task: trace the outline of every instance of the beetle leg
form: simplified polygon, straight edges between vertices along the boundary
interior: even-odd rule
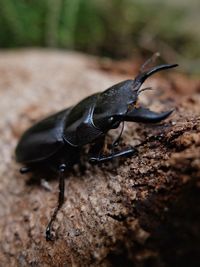
[[[93,164],[106,162],[118,157],[125,156],[132,156],[136,151],[136,149],[131,147],[129,148],[127,148],[123,150],[116,152],[114,152],[107,156],[103,155],[102,155],[98,157],[96,157],[94,156],[89,159],[90,163],[94,163]]]
[[[58,203],[48,224],[46,230],[46,240],[48,241],[52,241],[54,240],[53,236],[51,232],[52,228],[52,225],[56,218],[58,212],[62,206],[64,202],[64,195],[65,187],[64,172],[66,168],[66,166],[65,164],[61,164],[59,167],[59,190]]]

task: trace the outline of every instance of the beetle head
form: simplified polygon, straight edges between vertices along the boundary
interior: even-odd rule
[[[145,80],[153,74],[159,71],[166,69],[172,68],[178,66],[177,64],[164,64],[151,68],[146,71],[139,73],[134,80],[127,80],[117,84],[109,88],[103,92],[99,94],[98,98],[95,105],[93,115],[93,119],[94,125],[104,131],[106,131],[110,129],[117,128],[122,121],[131,121],[147,123],[152,123],[159,122],[168,117],[172,112],[172,110],[166,112],[158,113],[154,112],[142,107],[137,107],[137,103],[138,97],[141,92],[151,88],[140,89]]]

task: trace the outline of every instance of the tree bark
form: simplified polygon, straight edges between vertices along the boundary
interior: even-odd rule
[[[0,112],[1,116],[0,127],[1,136],[0,189],[0,266],[121,266],[194,266],[199,266],[200,258],[200,113],[200,81],[192,81],[180,75],[171,75],[166,71],[162,77],[156,76],[145,83],[157,89],[142,95],[140,100],[153,110],[169,109],[175,107],[174,113],[163,124],[149,125],[130,123],[126,124],[120,147],[127,145],[137,146],[138,151],[133,157],[126,159],[122,158],[100,166],[93,166],[87,163],[84,175],[77,168],[66,176],[65,202],[53,227],[57,237],[54,242],[45,242],[45,228],[57,202],[58,182],[56,178],[48,182],[50,192],[39,184],[30,183],[30,177],[26,175],[22,177],[17,170],[20,166],[15,163],[14,148],[22,132],[37,119],[73,104],[89,94],[102,90],[126,78],[120,74],[109,74],[99,70],[96,59],[78,54],[50,51],[20,51],[0,54],[0,87],[1,101]],[[107,144],[111,143],[117,131],[109,133]]]

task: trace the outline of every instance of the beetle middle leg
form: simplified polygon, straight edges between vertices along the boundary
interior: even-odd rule
[[[64,195],[65,187],[64,172],[66,168],[66,166],[65,164],[61,164],[59,167],[59,190],[58,203],[48,224],[46,230],[46,240],[49,241],[53,241],[53,238],[54,240],[51,230],[52,232],[52,225],[56,218],[58,212],[62,206],[64,202]]]

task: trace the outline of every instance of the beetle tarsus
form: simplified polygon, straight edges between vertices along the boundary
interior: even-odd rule
[[[90,158],[89,161],[90,163],[94,164],[106,162],[119,157],[124,156],[128,157],[131,156],[137,152],[137,150],[136,149],[131,147],[132,148],[128,148],[124,150],[116,152],[114,152],[111,154],[107,156],[103,156],[105,155],[99,157],[95,157],[95,156]]]
[[[65,164],[61,164],[59,167],[59,191],[58,202],[57,206],[54,211],[52,216],[46,228],[46,240],[49,241],[53,241],[54,239],[54,237],[52,233],[52,225],[56,218],[58,212],[62,206],[64,202],[64,195],[65,187],[64,172],[66,168],[66,166]]]

